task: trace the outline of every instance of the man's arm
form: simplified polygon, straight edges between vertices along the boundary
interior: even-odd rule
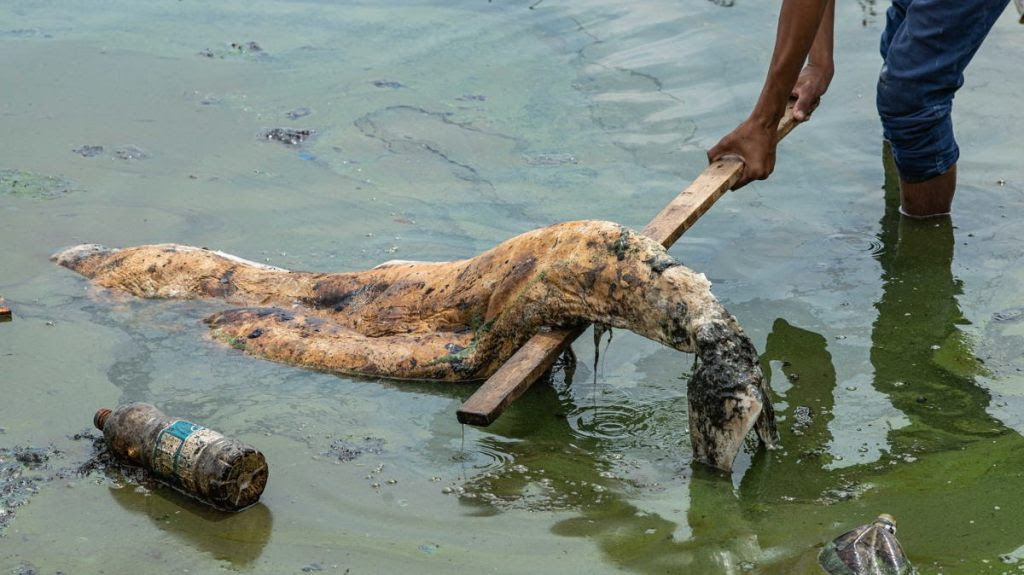
[[[834,0],[783,0],[771,64],[759,98],[749,117],[708,152],[709,162],[725,156],[738,156],[745,162],[744,173],[733,189],[739,188],[753,180],[767,178],[774,169],[777,125],[784,113],[789,97],[797,97],[793,116],[800,121],[806,120],[831,81],[834,69],[833,58],[833,38]]]

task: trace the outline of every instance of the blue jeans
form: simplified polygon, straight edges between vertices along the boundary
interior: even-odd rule
[[[883,63],[877,87],[877,107],[883,126],[883,136],[892,144],[893,156],[902,179],[908,182],[920,182],[942,174],[955,164],[959,156],[959,149],[954,138],[950,114],[954,95],[963,83],[963,72],[997,19],[1008,5],[1009,0],[894,0],[887,12],[887,21],[880,46]]]

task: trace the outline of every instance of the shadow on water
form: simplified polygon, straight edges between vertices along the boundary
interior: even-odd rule
[[[1024,439],[987,412],[991,397],[974,379],[985,372],[960,326],[967,323],[956,301],[963,287],[951,272],[955,231],[949,218],[918,221],[899,216],[898,184],[886,158],[885,210],[877,236],[884,247],[875,256],[881,267],[882,292],[872,330],[870,361],[874,369],[873,387],[907,418],[904,426],[887,430],[888,447],[876,460],[850,465],[832,452],[837,375],[825,337],[777,319],[760,358],[768,376],[774,362],[792,384],[779,394],[783,450],[757,453],[737,487],[722,475],[697,465],[680,473],[690,475],[686,527],[658,514],[644,512],[628,501],[632,486],[613,475],[614,457],[599,441],[579,441],[563,415],[574,407],[568,395],[550,387],[531,394],[491,431],[508,438],[529,438],[528,442],[501,445],[520,466],[471,480],[464,503],[483,515],[503,506],[570,509],[580,514],[553,526],[554,534],[592,539],[615,566],[648,574],[685,569],[697,573],[820,573],[816,558],[821,546],[833,537],[886,511],[897,517],[901,542],[916,566],[948,573],[975,573],[1018,560],[1014,551],[1024,543],[1024,529],[1019,519],[1024,510],[1019,494],[1024,490]],[[518,421],[515,412],[532,414]]]
[[[251,566],[260,556],[270,537],[273,521],[272,513],[266,505],[259,503],[239,513],[227,513],[210,509],[170,489],[163,488],[144,492],[126,487],[110,489],[111,496],[121,507],[133,513],[147,516],[157,528],[192,547],[207,553],[216,560],[229,561],[234,567],[241,568]]]

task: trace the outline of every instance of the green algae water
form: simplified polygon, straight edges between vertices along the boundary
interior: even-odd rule
[[[744,453],[731,477],[692,464],[687,433],[685,385],[694,359],[628,333],[579,338],[576,366],[535,387],[488,429],[462,428],[454,414],[473,386],[339,378],[254,359],[210,340],[200,319],[220,308],[212,302],[141,301],[99,290],[47,259],[63,246],[90,241],[116,246],[166,242],[200,245],[291,269],[343,271],[369,268],[387,259],[444,260],[470,256],[523,231],[569,219],[608,219],[639,228],[704,168],[705,151],[747,114],[760,88],[772,45],[777,7],[752,2],[557,0],[427,2],[0,2],[0,291],[15,315],[0,332],[0,572],[65,573],[817,573],[816,556],[826,541],[885,512],[895,515],[906,554],[923,574],[1024,573],[1024,271],[1021,88],[1015,57],[1024,49],[1024,28],[1008,10],[970,66],[953,115],[962,151],[953,220],[909,221],[900,218],[873,105],[884,5],[866,0],[837,7],[837,77],[814,118],[781,143],[775,176],[724,197],[671,251],[714,282],[714,292],[752,336],[777,395],[783,450]],[[240,514],[223,514],[118,469],[89,472],[91,417],[98,407],[143,400],[254,445],[264,453],[272,473],[260,503]]]

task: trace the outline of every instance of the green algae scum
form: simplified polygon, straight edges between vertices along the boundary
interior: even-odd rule
[[[886,512],[899,519],[899,543],[919,574],[1024,573],[1024,302],[1024,242],[1018,224],[1024,209],[1024,120],[1012,107],[1024,84],[1008,56],[1024,49],[1017,12],[1009,8],[975,58],[955,104],[960,184],[952,218],[915,222],[900,217],[873,104],[885,2],[837,5],[837,75],[813,119],[782,142],[773,178],[724,196],[671,250],[671,256],[712,280],[714,293],[750,336],[775,395],[781,449],[742,452],[729,476],[694,463],[687,434],[687,389],[695,358],[619,330],[609,344],[579,338],[574,369],[557,369],[485,429],[459,426],[454,411],[476,386],[341,377],[254,359],[210,339],[200,319],[225,310],[213,301],[139,301],[97,288],[48,260],[50,253],[86,241],[118,246],[171,242],[203,246],[289,269],[355,272],[394,258],[444,261],[471,256],[529,229],[580,218],[609,220],[638,229],[706,166],[705,151],[741,120],[757,97],[775,30],[775,7],[752,2],[470,1],[113,2],[0,3],[0,292],[14,316],[0,330],[0,573],[709,573],[813,574],[828,542]],[[214,510],[141,473],[112,463],[90,421],[96,406],[148,402],[259,448],[274,473],[258,503],[236,514]]]

